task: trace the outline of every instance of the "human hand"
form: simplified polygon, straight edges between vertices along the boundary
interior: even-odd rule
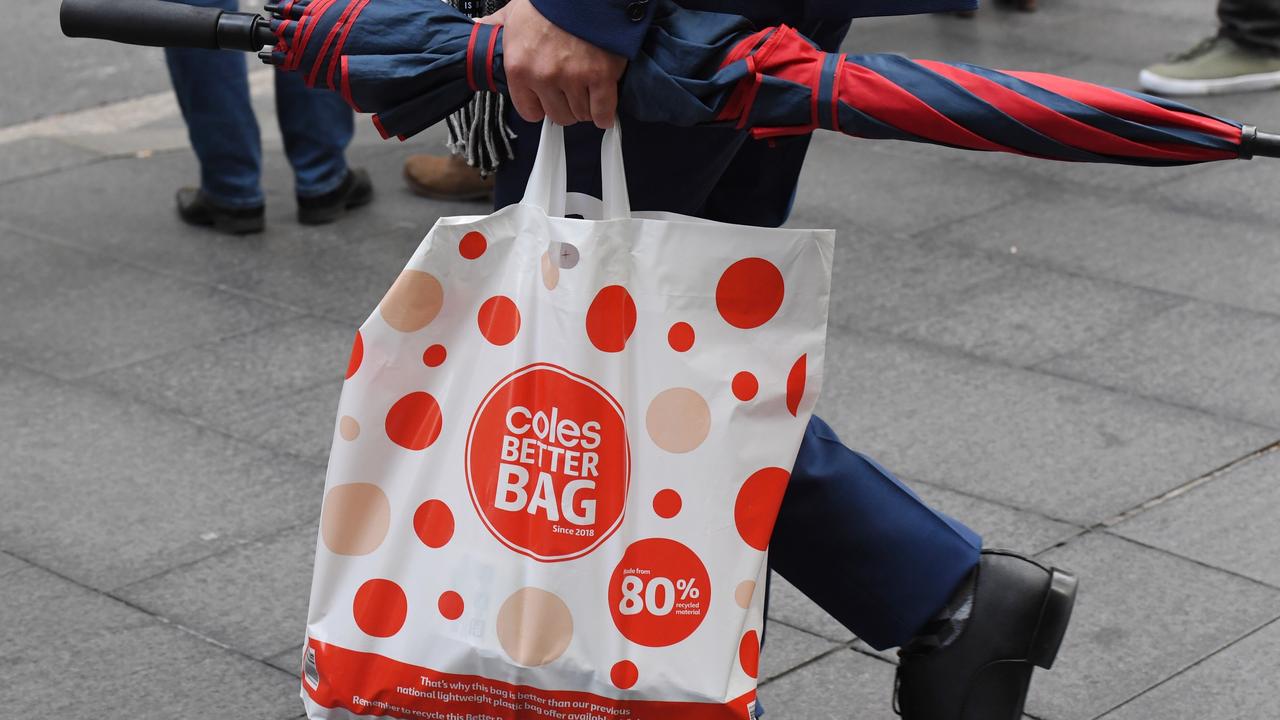
[[[482,23],[503,25],[504,64],[509,92],[517,113],[527,121],[536,122],[548,117],[558,124],[566,126],[579,122],[593,121],[598,128],[608,128],[613,124],[617,102],[617,86],[628,61],[625,57],[608,52],[563,30],[549,21],[527,0],[513,0],[498,12],[480,19]]]

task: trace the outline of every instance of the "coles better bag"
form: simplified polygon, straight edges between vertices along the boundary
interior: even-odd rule
[[[445,719],[742,720],[754,716],[768,541],[821,379],[834,233],[735,226],[673,216],[630,213],[617,130],[604,134],[602,221],[567,218],[563,131],[548,122],[524,201],[488,216],[440,218],[356,337],[341,398],[326,483],[303,658],[302,697],[310,718],[346,718],[357,715]]]

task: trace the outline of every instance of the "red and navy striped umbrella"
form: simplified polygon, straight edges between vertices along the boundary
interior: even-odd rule
[[[685,10],[670,0],[656,0],[653,21],[640,52],[628,65],[619,90],[619,112],[639,120],[685,126],[730,124],[764,138],[826,129],[857,137],[920,142],[1057,160],[1152,165],[1172,165],[1265,155],[1280,156],[1280,137],[1170,101],[1046,74],[991,70],[967,64],[911,60],[892,54],[849,55],[826,53],[786,25],[755,31],[746,19],[732,15]],[[383,136],[407,138],[444,119],[479,90],[505,91],[501,27],[478,24],[440,0],[293,0],[269,8],[274,16],[269,28],[256,16],[157,2],[118,3],[113,0],[63,0],[63,32],[135,43],[252,49],[275,43],[259,56],[286,71],[303,73],[309,84],[338,91],[359,111],[370,113]],[[848,0],[848,16],[885,13],[886,0]],[[168,39],[163,27],[179,27]]]

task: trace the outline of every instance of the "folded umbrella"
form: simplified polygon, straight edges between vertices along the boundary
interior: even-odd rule
[[[659,1],[641,52],[629,64],[619,88],[619,112],[639,120],[684,126],[724,125],[748,129],[759,139],[828,129],[857,137],[918,142],[1060,160],[1145,165],[1172,165],[1280,154],[1280,137],[1164,99],[1045,74],[992,70],[966,64],[911,60],[892,54],[850,55],[824,52],[786,25],[757,31],[741,16],[685,10],[669,0]],[[258,45],[275,42],[259,56],[286,71],[303,73],[309,84],[339,91],[356,110],[371,113],[382,136],[407,138],[442,120],[478,90],[505,91],[501,27],[477,24],[446,3],[435,0],[292,0],[274,7],[269,33],[253,24]],[[100,15],[115,12],[106,0],[63,0],[64,32],[69,12],[91,6]],[[87,30],[82,20],[77,34],[117,39],[109,33]],[[227,41],[224,46],[243,48],[243,41]]]

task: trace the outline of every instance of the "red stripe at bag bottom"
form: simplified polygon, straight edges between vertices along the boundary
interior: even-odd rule
[[[314,688],[305,676],[302,685],[311,700],[327,708],[341,708],[356,714],[410,719],[443,720],[462,717],[471,720],[686,720],[746,720],[755,697],[754,691],[724,704],[615,699],[579,691],[546,690],[469,675],[450,674],[400,662],[377,654],[354,651],[312,639],[309,645],[315,652],[320,685]]]

